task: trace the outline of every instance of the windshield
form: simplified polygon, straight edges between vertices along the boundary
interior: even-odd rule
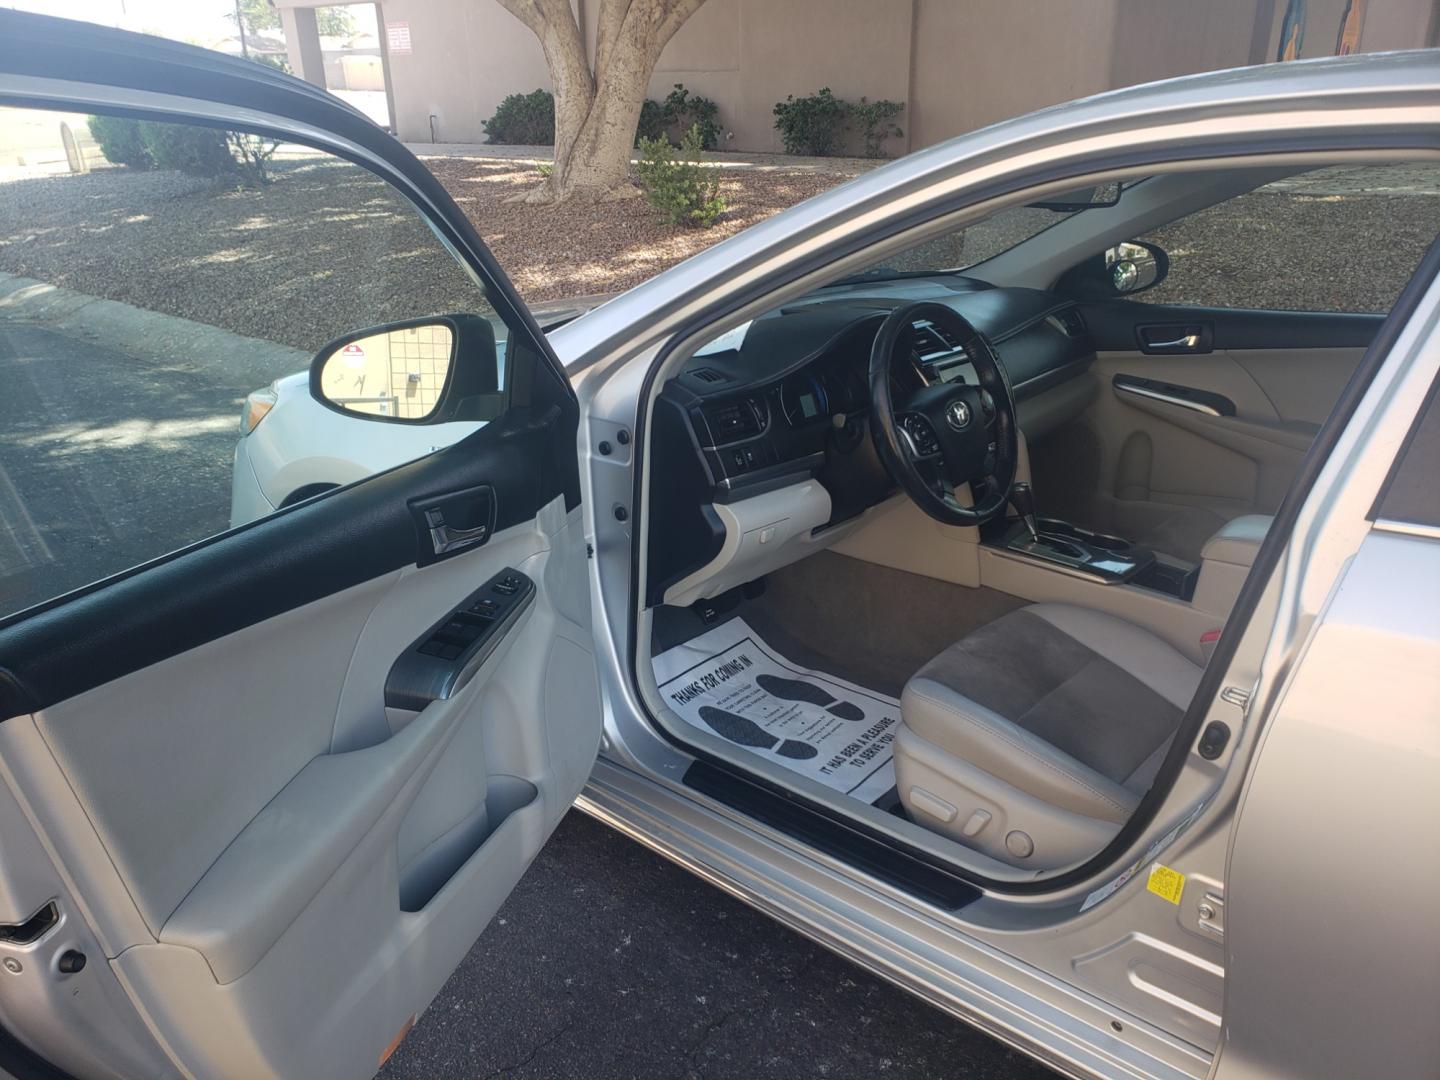
[[[920,274],[963,270],[1004,252],[1080,211],[1074,210],[1066,212],[1029,206],[1018,206],[1003,210],[987,218],[951,232],[930,239],[888,257],[880,263],[842,279],[834,284]]]

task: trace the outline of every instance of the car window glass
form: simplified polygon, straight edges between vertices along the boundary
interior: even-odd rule
[[[479,284],[400,194],[363,167],[307,147],[193,125],[148,123],[35,110],[0,109],[0,518],[0,617],[133,566],[297,501],[423,455],[474,430],[476,422],[418,426],[374,423],[326,409],[310,398],[307,373],[312,357],[329,341],[385,324],[445,313],[489,317],[502,348],[507,335]],[[412,332],[403,343],[358,362],[372,395],[398,416],[421,417],[432,407],[447,370],[439,345]]]
[[[1227,308],[1323,312],[1388,313],[1440,228],[1440,165],[1402,164],[1326,167],[1291,176],[1187,216],[1135,239],[1159,246],[1169,257],[1169,273],[1154,287],[1126,296],[1139,302]]]

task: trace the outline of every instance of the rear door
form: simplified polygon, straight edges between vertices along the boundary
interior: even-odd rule
[[[35,167],[7,186],[0,226],[26,241],[0,279],[0,362],[8,397],[0,450],[0,994],[0,1025],[33,1053],[77,1076],[369,1076],[380,1066],[467,951],[579,791],[594,761],[600,730],[576,457],[577,402],[553,353],[464,216],[425,168],[388,136],[320,91],[247,63],[145,37],[0,12],[0,104],[81,147],[81,175]],[[266,422],[243,389],[303,366],[316,341],[386,323],[330,350],[349,379],[369,378],[383,345],[388,376],[354,392],[353,424],[378,445],[407,423],[443,421],[455,442],[417,459],[402,449],[373,476],[227,531],[231,484],[255,483],[234,421]],[[116,166],[131,135],[146,159]]]
[[[1078,503],[1058,508],[1184,559],[1198,560],[1203,542],[1228,520],[1245,513],[1273,514],[1306,451],[1436,230],[1440,171],[1431,165],[1407,164],[1325,167],[1274,181],[1133,239],[1156,245],[1168,255],[1168,274],[1156,285],[1129,297],[1082,303],[1081,314],[1096,346],[1098,391],[1087,416],[1064,438],[1033,448],[1046,497]]]

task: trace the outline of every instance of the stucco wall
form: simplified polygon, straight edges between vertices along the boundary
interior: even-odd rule
[[[724,148],[741,151],[781,150],[771,114],[776,101],[829,86],[839,97],[905,100],[904,139],[891,141],[892,154],[919,148],[1004,118],[1107,89],[1197,71],[1261,62],[1273,57],[1285,0],[709,0],[669,42],[650,84],[650,97],[663,98],[677,81],[719,103],[722,124],[732,133]],[[380,6],[382,22],[408,24],[413,51],[388,56],[397,132],[407,141],[430,141],[432,129],[441,142],[482,142],[484,122],[504,95],[550,86],[543,55],[534,35],[493,0],[388,0]],[[1368,51],[1435,44],[1438,19],[1434,0],[1369,0],[1361,47]],[[1330,54],[1345,0],[1309,0],[1304,56]],[[572,0],[592,48],[599,0]],[[276,0],[281,8],[321,6],[325,0]]]
[[[431,114],[435,116],[435,136],[442,142],[484,142],[483,124],[504,96],[551,85],[540,43],[530,31],[493,0],[388,0],[379,7],[383,23],[405,22],[410,29],[411,53],[388,52],[396,131],[403,141],[431,142]]]

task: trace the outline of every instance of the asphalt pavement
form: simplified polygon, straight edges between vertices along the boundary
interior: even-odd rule
[[[1052,1075],[1026,1058],[801,937],[581,813],[572,810],[496,918],[383,1071],[387,1080],[414,1077],[631,1077],[1022,1078]],[[228,517],[230,470],[241,400],[254,385],[254,371],[226,379],[48,326],[0,319],[0,607],[9,612],[225,528]]]
[[[1038,1080],[1055,1074],[970,1027],[800,936],[595,820],[572,809],[498,915],[380,1074],[382,1080],[446,1077],[573,1078],[825,1078],[833,1080],[952,1078]]]

